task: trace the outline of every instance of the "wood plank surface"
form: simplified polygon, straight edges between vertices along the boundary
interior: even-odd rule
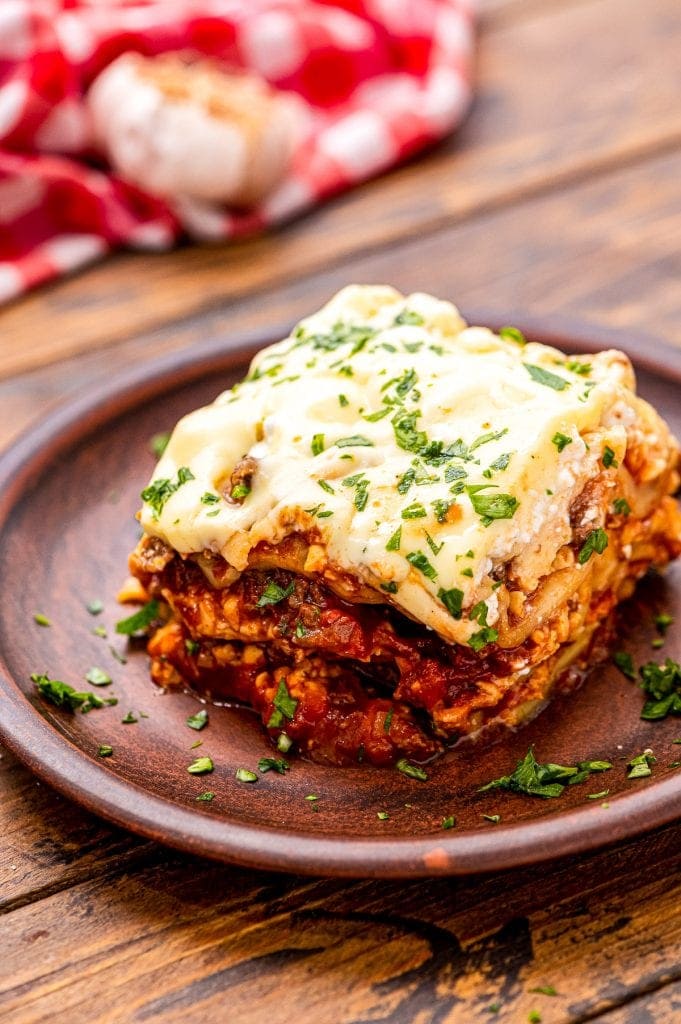
[[[0,404],[7,413],[0,424],[0,442],[5,442],[49,406],[92,387],[115,372],[181,348],[221,347],[245,334],[264,337],[284,333],[294,321],[327,300],[335,290],[352,281],[390,283],[405,290],[427,290],[456,301],[473,318],[525,319],[528,314],[559,332],[596,325],[610,329],[606,344],[617,344],[620,329],[654,345],[661,340],[681,345],[681,290],[675,284],[681,276],[681,247],[680,152],[641,162],[635,166],[494,211],[390,248],[355,257],[350,265],[325,270],[254,296],[173,323],[110,348],[100,349],[0,383]]]
[[[681,919],[676,911],[681,894],[679,832],[667,828],[646,840],[646,869],[641,879],[641,840],[591,857],[479,879],[414,882],[328,882],[243,873],[168,853],[133,873],[83,883],[0,918],[0,948],[4,949],[0,999],[1,1020],[35,1024],[46,1021],[98,1024],[106,1021],[223,1022],[226,1005],[239,1024],[256,1024],[267,1019],[282,1024],[313,1020],[321,1024],[346,1024],[366,1020],[474,1022],[489,1020],[489,1006],[499,1004],[495,1019],[505,1022],[526,1020],[532,1009],[540,1008],[545,1022],[581,1022],[681,974]],[[93,1006],[92,990],[107,991],[107,1002]],[[620,900],[626,886],[632,889],[624,914]],[[556,990],[554,997],[531,990],[549,986]]]
[[[681,138],[681,63],[678,59],[678,40],[681,36],[681,6],[671,0],[599,0],[586,4],[553,5],[529,19],[488,27],[480,43],[477,96],[472,114],[460,132],[431,155],[348,194],[273,235],[234,245],[183,249],[167,255],[121,256],[67,282],[43,289],[4,311],[0,358],[0,374],[6,375],[81,351],[112,344],[181,317],[281,286],[325,266],[342,265],[357,254],[395,246],[400,240],[443,227],[598,174],[656,152],[678,149]]]

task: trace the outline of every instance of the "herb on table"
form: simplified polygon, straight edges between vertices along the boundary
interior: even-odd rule
[[[482,814],[481,816],[484,820],[488,821],[493,824],[499,824],[501,821],[501,816],[498,814]]]
[[[118,663],[122,665],[127,665],[127,659],[124,653],[117,651],[113,646],[109,645],[109,650],[111,654]]]
[[[204,708],[186,718],[186,725],[193,730],[200,731],[209,723],[209,715],[207,709]]]
[[[178,468],[176,481],[172,481],[168,478],[159,478],[155,480],[141,492],[141,499],[153,509],[154,519],[158,519],[165,505],[169,499],[183,484],[196,478],[189,467],[184,466]]]
[[[283,678],[279,680],[277,692],[274,698],[273,703],[274,709],[267,723],[267,728],[280,728],[283,724],[284,718],[292,720],[299,702],[290,696],[285,680]]]
[[[195,798],[197,802],[211,802],[215,796],[214,792],[207,791],[200,794]]]
[[[571,444],[573,440],[572,438],[560,432],[556,432],[551,439],[553,444],[555,445],[559,453],[561,453],[567,445]]]
[[[450,815],[442,819],[441,826],[442,830],[450,830],[456,826],[456,820],[454,816]]]
[[[128,711],[123,719],[121,720],[122,724],[138,724],[138,719],[136,715],[135,715],[133,711]]]
[[[93,628],[91,632],[94,635],[100,638],[107,638],[107,631],[105,627],[100,625]]]
[[[650,749],[649,749],[634,757],[628,762],[627,767],[630,769],[627,775],[627,779],[635,779],[652,776],[652,766],[657,760]]]
[[[285,759],[281,758],[264,757],[259,759],[258,764],[258,770],[263,774],[271,770],[283,776],[289,769],[289,764]]]
[[[511,326],[504,326],[499,330],[499,335],[502,339],[513,342],[521,346],[525,346],[527,343],[526,339],[522,331],[515,327]]]
[[[647,697],[640,717],[645,720],[659,720],[664,718],[669,714],[681,714],[681,665],[668,657],[663,665],[659,665],[652,661],[645,664],[639,670],[641,681],[640,685]]]
[[[258,777],[256,773],[246,768],[238,768],[235,772],[235,777],[239,782],[252,784],[258,782]]]
[[[84,714],[92,710],[115,705],[119,702],[113,697],[104,699],[91,692],[83,691],[77,691],[69,685],[59,680],[49,678],[47,674],[33,673],[30,678],[34,682],[42,696],[58,707],[62,707],[73,712],[79,709]]]
[[[570,383],[560,376],[536,365],[524,363],[525,368],[533,380],[538,383],[557,391],[561,391],[569,387]]]
[[[269,580],[260,596],[256,605],[259,608],[276,604],[290,597],[294,590],[294,581],[291,581],[289,585],[285,588],[280,587],[274,580]]]
[[[51,621],[48,617],[41,613],[34,613],[33,619],[36,624],[43,627],[49,627],[52,625]]]
[[[113,755],[114,751],[113,747],[111,745],[103,744],[98,747],[98,757],[109,757]]]
[[[167,431],[154,434],[149,441],[149,447],[153,455],[159,460],[164,453],[170,439],[170,432]]]
[[[428,776],[424,769],[416,765],[411,764],[407,759],[403,758],[397,761],[396,766],[397,770],[408,777],[420,781],[428,781]]]
[[[99,667],[93,666],[88,671],[85,676],[86,681],[95,686],[106,686],[111,685],[112,679],[108,673]]]
[[[631,654],[625,651],[618,651],[613,654],[612,658],[613,662],[626,678],[636,681],[636,674],[633,661]]]
[[[513,773],[491,781],[479,788],[478,793],[496,789],[504,789],[511,792],[544,798],[556,798],[562,794],[566,786],[583,782],[593,773],[599,773],[612,768],[612,763],[605,761],[584,761],[575,766],[564,766],[552,763],[541,764],[536,760],[532,747],[517,765]]]
[[[602,799],[609,795],[610,789],[606,789],[599,792],[588,794],[587,799],[591,800]]]
[[[209,756],[204,756],[197,759],[187,767],[187,772],[194,775],[199,775],[213,772],[214,768],[214,764],[212,760]]]
[[[594,552],[602,554],[608,546],[608,536],[605,530],[600,528],[591,531],[584,542],[578,553],[577,560],[580,565],[584,565],[591,557]]]
[[[86,608],[89,613],[94,616],[99,614],[103,611],[104,605],[101,599],[93,599],[86,604]]]
[[[125,635],[132,636],[145,632],[159,616],[159,604],[157,600],[153,599],[134,614],[124,619],[120,620],[116,623],[116,633]]]
[[[377,818],[382,821],[389,820],[389,813],[386,811],[378,811],[377,814]]]

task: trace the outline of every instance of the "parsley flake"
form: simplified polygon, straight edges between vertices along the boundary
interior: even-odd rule
[[[523,363],[524,366],[531,378],[536,382],[557,391],[562,391],[570,386],[569,382],[560,376],[551,372],[541,367],[531,364]]]
[[[257,602],[256,607],[261,608],[267,606],[276,604],[290,597],[294,590],[294,581],[291,581],[286,588],[282,588],[273,580],[269,580],[266,585]]]
[[[143,633],[159,618],[159,604],[157,600],[152,599],[134,614],[117,622],[115,627],[118,634],[133,636]]]
[[[397,770],[408,777],[420,781],[428,781],[428,776],[425,770],[418,766],[411,764],[407,759],[403,758],[397,761],[396,766]]]
[[[594,552],[602,554],[608,546],[608,535],[601,527],[590,532],[579,551],[577,558],[578,564],[583,565],[588,562]]]
[[[406,557],[412,566],[418,570],[429,579],[435,580],[438,574],[436,569],[430,562],[425,554],[420,551],[407,553]]]
[[[573,442],[572,438],[560,432],[556,432],[551,439],[553,444],[555,445],[560,454],[564,449],[566,447]]]
[[[157,478],[146,488],[141,493],[141,499],[153,509],[153,519],[158,519],[165,505],[170,498],[182,485],[195,478],[189,467],[183,466],[178,469],[176,481],[172,481],[168,478]]]
[[[193,730],[200,731],[208,725],[209,719],[209,715],[207,709],[204,708],[186,718],[186,725]]]

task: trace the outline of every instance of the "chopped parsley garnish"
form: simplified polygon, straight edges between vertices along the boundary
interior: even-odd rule
[[[391,706],[387,712],[384,719],[383,728],[385,733],[389,733],[392,720],[394,712],[394,710]]]
[[[445,470],[444,477],[446,482],[450,483],[454,481],[460,481],[467,477],[468,475],[467,471],[462,467],[456,466],[448,466]]]
[[[114,697],[103,699],[91,692],[79,691],[67,684],[59,680],[49,678],[47,674],[32,673],[31,678],[41,695],[56,706],[61,707],[73,712],[79,709],[84,714],[92,710],[115,705],[119,702]]]
[[[242,502],[251,492],[251,488],[249,484],[243,481],[234,486],[231,491],[230,494],[231,499],[236,502]]]
[[[483,471],[483,476],[490,478],[493,471],[503,471],[508,468],[513,453],[504,453],[491,463],[487,470]]]
[[[389,820],[390,814],[386,811],[378,811],[377,814],[377,818],[382,821],[384,821]]]
[[[197,802],[212,802],[215,796],[214,792],[207,791],[200,794],[195,798]]]
[[[659,665],[652,661],[642,666],[639,670],[641,680],[640,684],[647,698],[641,713],[641,718],[650,721],[660,720],[671,714],[681,714],[681,665],[668,657],[663,665]]]
[[[540,1013],[536,1010],[531,1010],[528,1015],[528,1024],[542,1024],[542,1018]]]
[[[346,407],[349,405],[349,401],[345,394],[339,394],[338,397],[339,405],[342,407]]]
[[[595,793],[588,794],[587,799],[591,800],[602,799],[609,795],[610,791],[608,788],[603,790]]]
[[[190,656],[195,656],[200,652],[201,646],[199,642],[191,638],[185,638],[185,648],[187,652]]]
[[[656,763],[656,759],[651,750],[647,750],[642,753],[634,757],[628,762],[627,767],[630,769],[627,775],[627,779],[635,779],[647,777],[652,775],[652,765]]]
[[[235,777],[239,782],[252,784],[258,782],[258,775],[254,772],[245,768],[238,768],[235,772]]]
[[[615,514],[627,516],[631,513],[631,509],[626,499],[621,497],[615,499],[613,502],[613,510]]]
[[[466,568],[461,570],[460,574],[469,578],[473,578],[474,575],[473,570],[470,566]]]
[[[469,452],[473,452],[477,448],[485,444],[499,439],[508,433],[508,428],[504,428],[497,432],[489,432],[480,436],[471,443],[468,450]]]
[[[169,431],[155,433],[149,440],[149,448],[153,455],[158,459],[164,454],[171,436]]]
[[[40,626],[45,627],[49,627],[52,625],[51,621],[48,617],[41,613],[34,613],[34,622]]]
[[[401,518],[407,520],[427,517],[427,511],[422,504],[416,502],[401,511]]]
[[[400,551],[402,528],[400,525],[391,537],[386,544],[386,551]]]
[[[277,738],[277,742],[276,745],[278,750],[282,753],[287,753],[291,748],[293,744],[293,740],[284,732],[281,732]]]
[[[464,597],[464,592],[453,586],[452,590],[445,590],[442,586],[437,592],[437,596],[447,610],[449,611],[453,618],[461,618],[462,608]]]
[[[386,582],[382,582],[379,587],[384,591],[391,594],[395,594],[398,592],[398,588],[397,584],[393,581]]]
[[[159,604],[157,600],[152,599],[134,614],[124,619],[120,620],[116,623],[116,632],[123,635],[132,636],[145,632],[159,617]]]
[[[425,321],[423,316],[414,310],[404,309],[395,317],[394,322],[395,326],[406,325],[423,325]]]
[[[168,478],[159,478],[155,480],[141,492],[141,499],[151,507],[154,515],[154,519],[158,519],[167,501],[183,484],[195,478],[189,467],[184,466],[178,469],[176,481],[172,481]]]
[[[186,725],[193,730],[200,731],[208,725],[209,717],[207,709],[202,709],[197,712],[189,716],[186,720]]]
[[[213,505],[219,503],[220,499],[218,495],[214,493],[210,492],[205,492],[200,499],[201,503],[207,505]]]
[[[568,370],[576,374],[583,376],[587,376],[591,373],[592,365],[589,363],[584,363],[577,360],[567,360],[565,365]]]
[[[518,328],[511,326],[504,326],[499,330],[499,335],[502,339],[513,342],[524,347],[527,343],[525,336]]]
[[[420,551],[407,553],[406,557],[409,562],[413,566],[429,579],[434,580],[437,578],[437,571],[424,553]]]
[[[470,621],[476,621],[481,626],[487,625],[487,621],[488,607],[485,601],[481,600],[475,605],[471,609],[468,617]]]
[[[434,511],[436,519],[438,523],[444,523],[447,519],[448,511],[457,503],[444,499],[437,499],[430,504]]]
[[[352,346],[350,355],[359,352],[376,333],[375,329],[368,326],[344,324],[339,320],[328,333],[306,336],[303,329],[300,336],[305,343],[310,343],[314,349],[332,351],[344,345],[348,344]]]
[[[313,435],[311,443],[311,450],[314,457],[322,453],[325,449],[324,434],[320,433],[317,433]]]
[[[628,678],[632,680],[636,680],[636,674],[633,661],[631,654],[625,651],[618,651],[613,654],[612,659],[617,668]]]
[[[283,588],[277,584],[274,580],[269,580],[266,585],[257,602],[256,607],[260,608],[271,605],[274,605],[290,597],[294,590],[294,581],[291,581],[287,587]]]
[[[441,826],[442,830],[450,830],[456,826],[456,820],[454,816],[450,815],[442,819]]]
[[[551,763],[541,764],[536,760],[532,747],[517,765],[512,774],[493,780],[478,789],[478,793],[496,789],[503,789],[511,792],[544,798],[555,798],[561,796],[566,786],[584,782],[593,773],[599,773],[612,768],[612,763],[605,761],[584,761],[575,766],[564,766]]]
[[[615,452],[610,446],[606,445],[603,452],[602,461],[605,468],[617,468],[619,464],[615,456]]]
[[[429,531],[424,531],[425,533],[426,541],[430,549],[434,556],[438,555],[444,546],[445,542],[441,541],[438,545],[428,532]]]
[[[205,756],[198,758],[190,765],[187,768],[188,773],[195,775],[199,775],[209,773],[214,770],[214,764],[212,760],[209,756]]]
[[[341,438],[335,442],[335,446],[340,448],[351,447],[374,447],[374,442],[362,435],[352,435],[352,436]]]
[[[114,748],[110,745],[106,744],[101,744],[98,749],[98,757],[108,757],[112,756],[114,752]]]
[[[590,532],[579,551],[577,558],[578,563],[582,565],[588,562],[594,552],[602,554],[608,546],[608,535],[601,527]]]
[[[473,634],[468,640],[468,644],[476,653],[480,651],[490,644],[496,642],[498,638],[498,632],[494,628],[485,626],[479,631]]]
[[[107,686],[112,684],[112,677],[104,670],[98,667],[94,666],[88,670],[85,677],[86,681],[95,686]]]
[[[397,770],[403,774],[413,779],[420,781],[428,781],[428,776],[424,769],[418,766],[411,764],[407,759],[403,758],[397,761],[396,766]]]
[[[501,821],[501,816],[498,814],[482,814],[481,816],[484,820],[488,821],[493,824],[499,824]]]
[[[353,502],[355,508],[359,511],[363,511],[367,505],[369,493],[368,488],[368,482],[365,478],[364,480],[359,481],[356,487]]]
[[[86,604],[86,608],[89,613],[94,616],[98,615],[104,610],[104,605],[101,599],[93,599]]]
[[[370,422],[376,422],[383,418],[391,412],[390,406],[385,406],[384,408],[370,414],[365,415],[362,417],[365,421]]]
[[[258,764],[258,770],[263,774],[272,770],[281,775],[284,775],[289,769],[289,764],[285,759],[281,758],[264,757],[259,759]]]
[[[553,444],[555,445],[559,453],[561,453],[567,445],[571,444],[573,440],[572,438],[560,432],[556,432],[551,439]]]
[[[317,481],[319,486],[327,493],[332,494],[336,494],[334,488],[326,481],[321,479]]]
[[[138,718],[131,709],[126,714],[123,719],[121,719],[122,724],[138,724]]]
[[[523,363],[530,377],[536,382],[557,391],[562,391],[570,386],[569,382],[560,376],[551,372],[541,367],[531,364]]]
[[[668,613],[663,612],[655,615],[653,618],[654,625],[659,633],[664,636],[669,628],[674,623],[674,618]]]
[[[283,724],[285,719],[292,720],[299,702],[290,696],[285,680],[282,678],[279,682],[277,692],[274,698],[273,703],[274,709],[267,723],[267,728],[280,728]]]
[[[481,494],[482,488],[490,485],[470,485],[465,488],[474,510],[480,517],[484,526],[489,526],[493,521],[509,519],[513,517],[518,507],[519,503],[517,499],[511,495],[502,493],[496,494]]]
[[[528,990],[533,994],[542,994],[548,996],[557,996],[558,994],[556,989],[551,985],[544,986],[538,986]]]

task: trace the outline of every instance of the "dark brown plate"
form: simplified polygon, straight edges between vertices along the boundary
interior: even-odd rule
[[[493,746],[451,752],[430,767],[428,783],[411,780],[396,772],[369,768],[332,769],[293,759],[287,776],[268,773],[252,786],[235,781],[235,768],[252,767],[270,750],[254,716],[244,709],[214,709],[203,732],[190,731],[184,719],[199,706],[189,695],[160,695],[147,679],[147,656],[139,649],[129,651],[126,666],[115,661],[108,645],[127,650],[112,628],[122,613],[113,596],[126,573],[126,556],[136,542],[138,492],[154,467],[147,441],[154,432],[171,427],[181,414],[207,401],[244,372],[245,361],[256,346],[182,354],[130,374],[57,413],[26,435],[0,461],[0,563],[3,572],[0,611],[0,734],[9,747],[44,780],[94,812],[132,830],[175,847],[243,865],[347,876],[418,876],[500,869],[596,847],[662,824],[681,814],[681,772],[669,766],[681,757],[679,718],[651,724],[640,720],[641,692],[610,666],[596,669],[578,694],[557,700],[530,725]],[[477,794],[478,785],[511,769],[532,743],[539,759],[572,764],[587,757],[612,760],[614,769],[549,801],[497,792]],[[681,620],[681,565],[665,577],[645,580],[627,617],[627,646],[638,663],[651,659],[652,613],[663,608]],[[72,716],[40,699],[28,676],[41,671],[86,689],[84,674],[94,664],[111,672],[115,685],[98,693],[118,696],[119,706]],[[658,350],[648,358],[633,345],[624,345],[637,360],[641,389],[681,434],[681,353]],[[652,778],[627,782],[625,762],[649,746],[658,757]],[[574,351],[603,347],[596,338],[554,339],[535,329],[531,335]],[[197,754],[211,754],[217,766],[213,775],[194,777],[185,770]],[[671,630],[663,654],[681,657],[678,631]],[[103,598],[106,610],[95,618],[84,608],[87,600]],[[128,726],[120,721],[128,710],[149,715]],[[105,761],[96,755],[100,744],[112,744],[115,754]],[[196,803],[196,796],[207,789],[216,793],[213,803]],[[608,788],[607,808],[587,794]],[[33,623],[36,611],[50,617],[50,629]],[[458,827],[444,832],[441,821],[454,814]],[[92,634],[95,625],[107,626],[108,640]],[[501,814],[502,824],[487,823],[483,814]],[[377,811],[388,811],[390,820],[378,820]],[[204,742],[197,752],[189,748],[198,738]]]

